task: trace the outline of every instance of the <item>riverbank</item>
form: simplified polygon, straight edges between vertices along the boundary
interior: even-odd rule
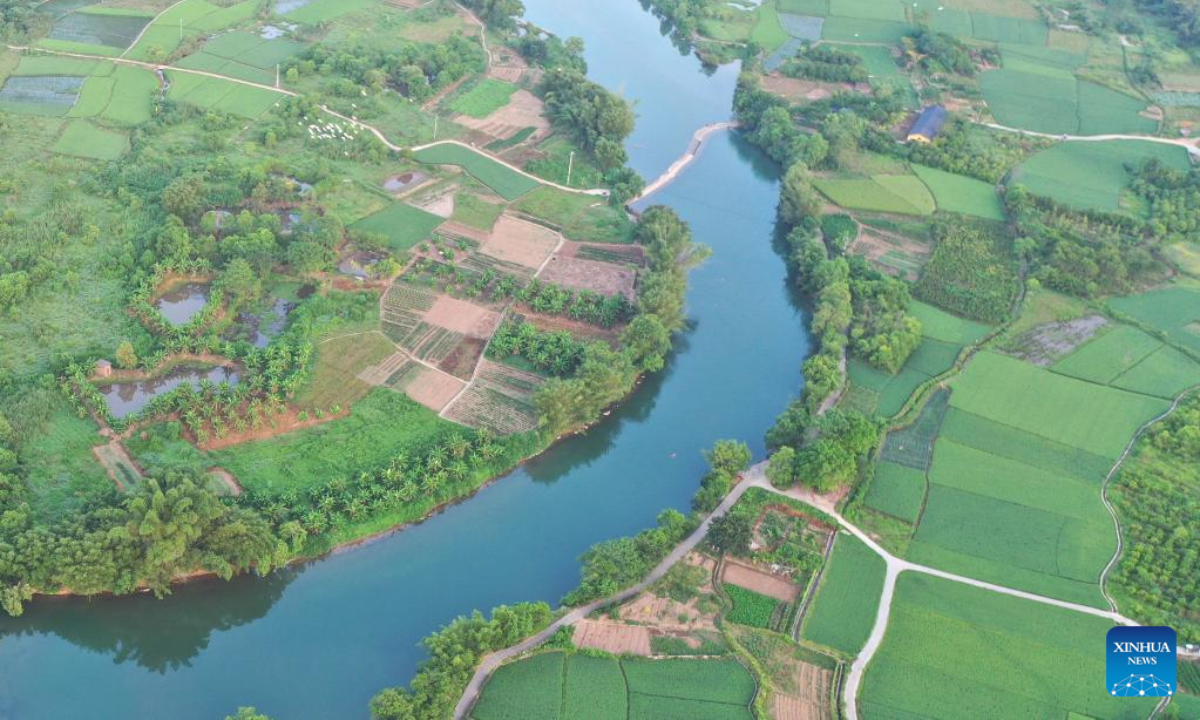
[[[683,171],[697,159],[706,142],[716,133],[736,129],[739,124],[735,121],[725,121],[705,125],[695,132],[687,151],[666,170],[662,175],[646,186],[638,196],[628,201],[627,206],[631,207],[644,200],[676,180]]]

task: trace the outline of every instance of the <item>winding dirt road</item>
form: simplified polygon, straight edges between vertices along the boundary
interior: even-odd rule
[[[1184,148],[1191,154],[1200,155],[1200,149],[1197,145],[1200,140],[1180,138],[1169,138],[1131,134],[1072,135],[1068,134],[1052,134],[1010,127],[994,123],[979,122],[979,125],[997,130],[1062,141],[1097,142],[1116,140],[1135,140],[1179,146]]]

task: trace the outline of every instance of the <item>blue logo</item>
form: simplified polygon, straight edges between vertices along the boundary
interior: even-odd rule
[[[1106,637],[1107,655],[1107,684],[1110,695],[1121,697],[1162,697],[1172,695],[1176,689],[1177,671],[1177,640],[1175,631],[1168,627],[1134,627],[1118,626],[1109,630]]]

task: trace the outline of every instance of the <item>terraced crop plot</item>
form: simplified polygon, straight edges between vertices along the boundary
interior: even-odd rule
[[[856,654],[865,643],[874,624],[876,613],[883,588],[886,566],[884,560],[854,536],[840,532],[835,542],[834,549],[812,604],[805,619],[801,633],[805,639],[850,655]]]
[[[600,658],[551,652],[502,666],[489,680],[471,714],[472,720],[514,720],[532,718],[541,720],[619,720],[626,717],[635,720],[750,720],[754,717],[748,708],[755,692],[754,679],[744,667],[732,660],[652,660]]]
[[[533,396],[545,380],[542,376],[485,359],[480,364],[473,383],[446,411],[446,417],[472,427],[486,427],[499,434],[511,434],[532,430],[537,426],[538,418]]]
[[[1130,185],[1131,177],[1125,166],[1139,166],[1154,158],[1174,169],[1184,171],[1190,167],[1186,149],[1156,143],[1123,141],[1061,143],[1034,155],[1012,170],[1009,186],[1022,186],[1032,192],[1076,208],[1115,211],[1121,210],[1121,195]]]
[[[453,165],[461,167],[468,173],[489,187],[507,200],[512,201],[538,187],[541,183],[531,178],[527,177],[484,155],[465,147],[448,143],[424,149],[413,154],[416,159],[426,164]]]
[[[860,695],[860,712],[868,720],[915,717],[935,719],[992,718],[996,720],[1065,717],[1070,713],[1098,720],[1131,720],[1148,716],[1156,699],[1116,699],[1095,687],[1104,674],[1104,657],[1094,649],[1112,624],[1103,619],[924,575],[905,573],[900,576],[883,645],[867,669]]]

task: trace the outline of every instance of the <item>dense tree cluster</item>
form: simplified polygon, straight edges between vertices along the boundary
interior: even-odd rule
[[[819,416],[812,416],[797,405],[792,405],[767,435],[769,441],[786,440],[794,444],[780,446],[772,456],[769,477],[776,486],[786,488],[798,482],[821,493],[831,492],[850,484],[857,478],[861,464],[878,443],[882,430],[881,423],[858,412],[834,408]]]
[[[250,569],[266,574],[296,548],[285,543],[266,520],[253,511],[226,504],[204,486],[197,476],[173,471],[148,478],[118,503],[90,506],[47,527],[34,521],[21,481],[9,475],[0,475],[1,508],[0,521],[0,602],[9,614],[18,615],[34,590],[65,588],[82,595],[109,592],[124,594],[146,586],[160,596],[169,592],[171,580],[179,574],[199,570],[213,572],[225,578]]]
[[[682,42],[690,41],[701,29],[701,24],[704,20],[717,17],[730,12],[730,8],[718,0],[640,0],[643,7],[649,9],[662,20],[675,39]]]
[[[40,12],[35,8],[42,3],[29,0],[0,0],[0,39],[20,41],[48,32],[53,19],[50,14]]]
[[[516,28],[517,22],[524,14],[525,10],[521,0],[463,0],[464,5],[475,12],[489,27],[499,30],[511,30]]]
[[[1017,276],[1010,243],[999,229],[982,223],[955,219],[936,222],[933,227],[934,251],[914,289],[914,293],[918,298],[962,316],[990,323],[999,323],[1009,314],[1017,288]]]
[[[1025,138],[1018,134],[990,132],[974,127],[965,119],[954,117],[947,122],[934,140],[929,144],[917,143],[909,146],[909,158],[912,162],[979,179],[994,184],[999,184],[1011,168],[1044,143],[1035,139]]]
[[[1166,269],[1153,255],[1143,238],[1144,226],[1142,221],[1126,215],[1068,208],[1049,199],[1033,195],[1021,187],[1014,187],[1005,194],[1007,210],[1015,222],[1018,234],[1016,250],[1031,262],[1037,280],[1048,287],[1077,297],[1090,297],[1127,292],[1137,284],[1161,277]]]
[[[1134,0],[1134,4],[1140,11],[1145,12],[1158,16],[1164,20],[1166,26],[1174,30],[1181,46],[1190,48],[1200,45],[1200,6],[1191,0]]]
[[[977,70],[970,48],[957,38],[946,33],[936,32],[924,27],[919,27],[903,39],[905,49],[921,68],[929,72],[938,73],[946,73],[969,76],[975,75]]]
[[[1135,171],[1130,190],[1147,201],[1151,210],[1147,229],[1152,236],[1173,239],[1195,238],[1200,229],[1200,173],[1193,169],[1183,172],[1167,167],[1157,160],[1151,160]]]
[[[851,351],[872,365],[889,373],[897,373],[921,342],[921,323],[907,312],[911,300],[907,284],[900,280],[883,275],[869,266],[862,258],[854,257],[851,261],[850,287],[853,300],[853,317],[849,330]]]
[[[751,453],[746,443],[732,440],[718,440],[710,451],[704,453],[710,469],[703,478],[699,489],[693,499],[693,506],[697,511],[710,512],[716,508],[732,488],[737,476],[748,468],[752,458]]]
[[[1112,494],[1121,517],[1127,548],[1113,576],[1118,593],[1129,598],[1121,603],[1122,611],[1144,623],[1175,627],[1181,642],[1200,642],[1200,588],[1194,580],[1200,573],[1200,532],[1196,530],[1195,519],[1200,513],[1200,401],[1193,399],[1151,430],[1141,442],[1134,458],[1122,471]]]
[[[627,319],[636,309],[620,294],[607,297],[585,289],[577,290],[535,279],[516,294],[517,299],[537,312],[555,315],[565,315],[573,319],[582,321],[605,327],[611,327]]]
[[[540,330],[529,321],[505,320],[494,334],[488,348],[488,355],[499,360],[519,356],[541,371],[557,376],[572,374],[583,360],[586,344],[574,338],[568,331],[549,332]]]
[[[438,632],[424,639],[421,643],[429,654],[408,688],[396,687],[383,690],[371,701],[371,713],[374,720],[441,720],[451,716],[479,661],[487,654],[510,646],[546,628],[554,618],[550,607],[544,603],[525,603],[495,608],[489,620],[477,611],[469,617],[459,617]]]
[[[36,217],[19,218],[12,211],[0,215],[0,315],[15,315],[22,303],[28,299],[59,290],[78,288],[82,279],[77,267],[62,264],[72,243],[94,244],[100,236],[100,228],[88,219],[85,209],[72,203],[57,203]]]
[[[780,68],[780,72],[790,77],[803,78],[828,82],[849,82],[853,83],[866,82],[868,78],[868,72],[860,55],[823,45],[809,45],[799,50],[795,56]]]
[[[417,102],[425,101],[437,92],[471,73],[482,72],[485,68],[486,56],[481,46],[474,39],[455,35],[437,44],[411,43],[399,49],[382,48],[373,44],[344,45],[332,46],[318,43],[287,63],[287,70],[295,69],[300,76],[319,74],[327,76],[338,75],[356,84],[355,95],[359,86],[376,93],[391,89]]]
[[[643,531],[634,537],[624,537],[599,543],[588,550],[582,557],[582,580],[579,586],[563,597],[563,605],[581,605],[610,595],[641,580],[680,542],[698,526],[698,520],[669,509],[662,512],[657,519],[657,527]]]
[[[579,71],[570,69],[552,69],[547,71],[538,89],[545,101],[547,113],[554,123],[569,132],[584,150],[590,154],[598,167],[605,172],[616,170],[626,165],[627,157],[623,144],[634,128],[634,114],[627,102],[598,84],[591,81]]]
[[[584,47],[583,39],[572,37],[563,40],[555,35],[530,29],[530,31],[512,41],[514,48],[530,63],[546,68],[564,68],[583,74],[587,73],[587,64],[583,57]]]

